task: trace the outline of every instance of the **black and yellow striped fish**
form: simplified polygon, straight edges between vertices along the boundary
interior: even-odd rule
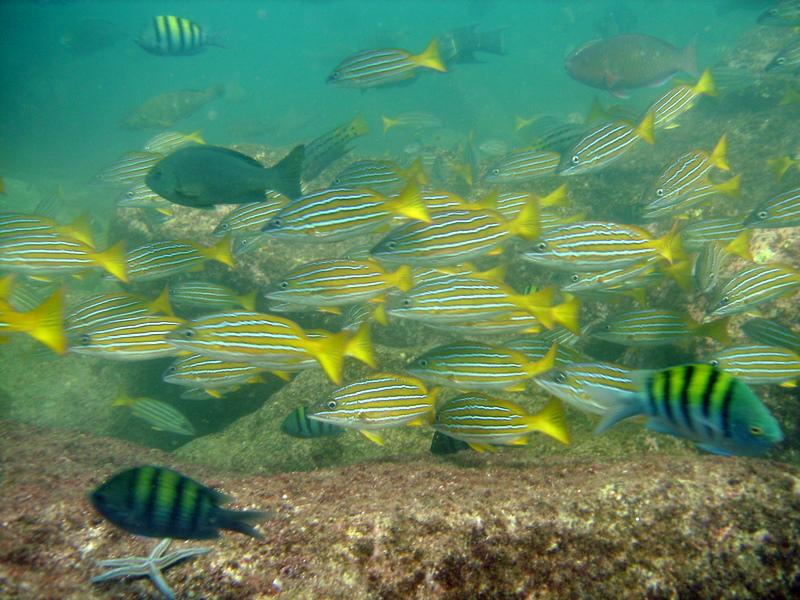
[[[202,26],[186,18],[172,15],[157,15],[151,21],[141,32],[137,42],[144,50],[152,54],[178,56],[192,55],[204,51],[207,46],[212,45],[223,47],[219,40],[209,35]]]

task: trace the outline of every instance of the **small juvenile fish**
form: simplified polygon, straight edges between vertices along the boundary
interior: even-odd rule
[[[71,337],[69,351],[77,353],[106,359],[122,361],[134,361],[154,359],[178,355],[179,351],[176,347],[167,341],[167,335],[181,325],[184,321],[172,317],[149,315],[125,317],[105,322],[88,331],[75,332]]]
[[[153,152],[136,151],[126,153],[120,158],[103,169],[95,177],[102,182],[121,186],[125,185],[129,186],[144,183],[147,176],[151,169],[160,161],[164,158],[162,154]]]
[[[427,112],[419,111],[411,111],[398,114],[394,117],[382,116],[383,131],[385,135],[391,129],[396,127],[417,130],[437,128],[442,127],[442,121],[437,116]]]
[[[614,408],[614,403],[596,399],[586,391],[592,388],[600,388],[613,392],[625,393],[636,392],[632,377],[634,372],[625,367],[611,363],[603,362],[576,362],[557,366],[553,369],[536,377],[534,382],[551,394],[557,397],[578,410],[591,414],[604,415]]]
[[[168,277],[176,274],[200,269],[206,261],[213,260],[230,267],[234,267],[234,260],[231,254],[230,242],[229,238],[224,238],[213,246],[209,247],[203,247],[193,242],[180,240],[155,242],[144,245],[129,251],[126,256],[129,280],[139,282],[151,281]]]
[[[487,390],[525,391],[527,380],[553,367],[557,347],[555,343],[541,360],[531,361],[521,352],[507,348],[475,342],[457,342],[437,347],[425,353],[410,363],[406,368],[410,373],[432,383],[464,389]]]
[[[739,271],[729,280],[718,288],[713,301],[708,305],[707,313],[709,317],[718,317],[745,312],[763,303],[793,292],[800,288],[800,272],[787,266],[775,264],[754,265]]]
[[[775,346],[757,345],[739,345],[722,350],[713,354],[708,362],[711,366],[723,369],[746,383],[756,385],[777,383],[789,387],[796,387],[796,380],[800,379],[800,355],[789,349]]]
[[[655,101],[648,110],[654,113],[654,129],[670,129],[678,126],[674,121],[684,113],[694,107],[701,95],[713,96],[717,94],[713,78],[710,70],[706,69],[695,84],[681,84],[674,87]]]
[[[395,198],[389,198],[369,189],[328,189],[298,198],[279,211],[261,230],[264,234],[281,239],[315,242],[322,241],[337,241],[351,239],[355,236],[373,231],[390,221],[396,215],[427,222],[431,219],[415,185],[409,185]]]
[[[327,82],[347,87],[366,88],[395,84],[417,77],[418,68],[426,68],[445,73],[447,69],[440,57],[437,40],[433,39],[422,53],[415,55],[401,49],[380,49],[363,51],[350,56],[342,61],[328,77]]]
[[[69,307],[64,319],[66,329],[71,332],[79,330],[90,331],[103,324],[133,316],[143,316],[153,313],[173,314],[169,301],[168,290],[165,288],[160,295],[152,300],[148,300],[141,297],[126,293],[100,294],[92,295],[83,299],[76,304]]]
[[[599,387],[592,387],[588,390],[593,396],[617,403],[603,419],[596,431],[602,432],[624,419],[638,415],[646,415],[648,429],[684,438],[694,442],[701,449],[717,454],[761,455],[784,439],[780,426],[763,403],[745,384],[724,371],[706,364],[691,364],[664,369],[660,371],[635,373],[633,378],[638,391],[634,392],[609,391]]]
[[[345,432],[345,428],[326,422],[308,418],[308,409],[304,406],[299,406],[285,417],[281,424],[281,431],[286,434],[292,437],[304,439],[315,439],[323,437],[327,437],[338,436]]]
[[[202,26],[186,18],[172,15],[159,15],[152,18],[151,22],[143,28],[136,42],[144,50],[154,55],[185,56],[196,54],[203,51],[209,46],[217,46],[224,47],[217,37],[209,35]]]
[[[148,423],[152,429],[187,436],[193,436],[197,434],[190,421],[179,411],[165,402],[145,397],[133,398],[121,393],[118,398],[114,401],[113,406],[126,406],[130,408],[132,415]]]
[[[626,346],[658,346],[671,344],[694,337],[710,337],[723,343],[731,341],[727,332],[728,318],[723,318],[702,324],[691,321],[688,316],[669,310],[648,308],[629,312],[609,318],[590,333],[594,337]]]
[[[411,288],[413,281],[410,267],[402,266],[393,272],[387,272],[376,262],[368,260],[329,259],[306,263],[282,277],[279,283],[265,294],[267,298],[278,302],[297,303],[314,307],[339,306],[372,300],[382,296],[394,288],[404,291]]]
[[[0,340],[5,341],[6,335],[13,333],[24,333],[43,344],[58,354],[64,354],[67,349],[67,339],[64,333],[62,318],[63,308],[63,290],[58,290],[48,298],[29,310],[19,310],[10,304],[7,299],[11,292],[12,276],[5,276],[3,280],[3,294],[0,294]]]
[[[478,394],[469,394],[460,396],[447,400],[437,412],[433,427],[437,431],[465,442],[473,449],[481,453],[499,445],[527,445],[531,432],[541,432],[566,445],[570,443],[563,410],[560,400],[552,398],[539,413],[529,414],[521,406],[509,401]]]
[[[264,537],[252,526],[268,517],[266,513],[255,511],[236,511],[225,509],[219,505],[232,501],[229,497],[173,470],[156,466],[139,466],[116,473],[92,492],[89,498],[95,509],[113,524],[130,533],[149,537],[187,539],[210,539],[218,537],[221,529],[231,530],[260,539]]]
[[[205,281],[182,281],[171,286],[169,290],[169,297],[173,303],[184,306],[214,309],[238,307],[251,311],[255,309],[256,294],[255,290],[246,294],[239,294],[235,291],[223,285]]]
[[[800,226],[800,186],[780,193],[767,199],[756,207],[744,222],[744,227],[753,227],[759,229],[794,227]]]
[[[242,384],[259,380],[259,374],[265,369],[256,364],[232,362],[208,357],[203,355],[191,355],[184,358],[180,358],[166,369],[162,377],[165,382],[192,388],[201,388],[212,395],[211,391],[232,388]]]
[[[536,178],[555,173],[561,161],[561,153],[549,150],[538,149],[534,150],[526,150],[514,152],[505,156],[499,160],[489,169],[484,177],[485,182],[495,184],[511,184],[529,181]]]
[[[244,204],[235,208],[227,214],[223,218],[213,231],[214,237],[223,237],[229,234],[237,234],[243,232],[259,231],[265,225],[282,209],[289,205],[290,199],[286,196],[276,191],[267,191],[265,202],[256,202]]]
[[[185,134],[177,131],[167,131],[155,135],[146,142],[144,147],[144,151],[167,155],[182,147],[192,144],[206,144],[202,136],[200,131],[196,131],[189,134]]]
[[[784,347],[795,352],[800,354],[800,333],[793,331],[786,326],[773,320],[758,318],[752,318],[741,325],[742,329],[745,334],[756,342],[766,345]]]
[[[378,373],[368,378],[339,388],[328,397],[313,405],[307,414],[310,419],[357,430],[374,443],[385,445],[380,430],[405,425],[419,425],[432,421],[438,388],[428,389],[424,383],[417,378],[387,373]]]

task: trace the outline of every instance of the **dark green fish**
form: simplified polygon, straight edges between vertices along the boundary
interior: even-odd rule
[[[267,189],[275,190],[293,199],[301,195],[300,178],[305,149],[303,145],[295,147],[281,162],[267,169],[256,160],[234,150],[222,147],[206,145],[194,145],[179,149],[153,166],[145,180],[149,188],[164,198],[177,204],[199,208],[212,207],[217,204],[235,204],[263,201]]]
[[[440,456],[454,454],[461,450],[469,448],[469,444],[461,440],[452,437],[438,431],[435,431],[431,441],[430,451],[432,454]]]
[[[474,56],[475,51],[500,55],[505,55],[503,39],[505,28],[501,28],[484,31],[477,31],[477,25],[473,24],[468,26],[458,28],[448,31],[439,38],[439,51],[444,62],[448,65],[455,63],[477,63],[481,62]]]
[[[225,509],[219,505],[232,501],[229,497],[178,472],[167,468],[147,465],[124,470],[114,475],[91,493],[89,499],[98,512],[115,525],[133,534],[150,537],[188,539],[209,539],[218,537],[220,529],[236,531],[263,540],[263,535],[254,529],[253,525],[267,518],[268,514],[260,511],[237,511]]]
[[[345,429],[327,422],[320,421],[309,419],[307,415],[307,410],[305,406],[300,406],[288,415],[281,424],[281,431],[286,434],[293,437],[305,439],[311,439],[323,437],[337,436],[344,433]]]

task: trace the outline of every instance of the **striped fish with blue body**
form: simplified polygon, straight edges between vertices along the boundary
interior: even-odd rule
[[[748,267],[740,270],[727,281],[719,286],[707,309],[708,317],[717,317],[736,314],[748,311],[761,304],[795,292],[800,286],[800,271],[787,266],[776,264],[761,264]]]
[[[589,385],[587,392],[594,397],[614,404],[614,408],[604,417],[597,429],[600,433],[622,420],[639,415],[647,416],[647,427],[652,430],[690,440],[703,450],[721,455],[761,455],[783,440],[780,426],[760,399],[741,381],[724,371],[706,364],[689,364],[652,372],[635,372],[633,378],[637,392],[622,392]]]
[[[209,34],[201,25],[184,17],[169,15],[157,15],[152,18],[149,24],[142,29],[136,42],[142,49],[152,54],[164,56],[185,56],[192,55],[202,52],[209,46],[215,46],[224,47],[218,38]]]
[[[536,377],[534,382],[548,392],[557,397],[576,409],[589,414],[604,415],[614,408],[614,402],[596,398],[587,393],[587,389],[597,387],[602,388],[610,392],[625,393],[635,392],[636,388],[632,379],[633,371],[625,367],[607,362],[574,362],[560,365]]]
[[[144,316],[152,313],[173,314],[169,301],[168,291],[166,287],[159,296],[150,300],[131,294],[122,292],[109,294],[98,294],[87,297],[70,307],[65,315],[64,321],[66,329],[71,332],[80,330],[89,331],[103,324],[134,316]]]
[[[244,232],[258,231],[275,216],[278,212],[289,204],[290,200],[287,196],[275,191],[268,191],[265,195],[265,201],[242,204],[227,213],[213,231],[214,237],[224,237],[229,234],[235,235]]]
[[[118,527],[132,534],[160,538],[193,539],[210,539],[218,537],[221,529],[231,530],[260,539],[264,537],[252,526],[268,517],[266,513],[255,511],[235,511],[222,508],[221,505],[231,502],[231,498],[176,471],[162,467],[146,465],[124,470],[114,474],[90,494],[89,499],[94,508],[105,518]]]
[[[420,67],[446,73],[447,69],[439,54],[437,39],[433,39],[422,53],[414,55],[403,49],[379,49],[362,51],[350,56],[342,61],[327,78],[327,82],[345,87],[368,88],[402,83],[416,77]]]
[[[172,317],[153,315],[135,315],[104,322],[87,331],[82,330],[71,335],[69,351],[108,360],[129,361],[149,360],[177,355],[179,351],[176,347],[167,341],[167,336],[184,322],[182,320]]]
[[[239,307],[251,311],[255,310],[256,295],[255,291],[244,294],[240,294],[224,285],[206,281],[182,281],[170,286],[169,291],[169,298],[174,304],[185,307],[192,307],[213,309]]]
[[[206,261],[213,260],[230,267],[234,267],[234,260],[231,254],[230,240],[226,237],[210,247],[203,247],[193,242],[180,240],[155,242],[144,245],[129,251],[126,256],[129,280],[137,282],[152,281],[168,277],[179,273],[200,270]]]
[[[761,229],[792,227],[800,226],[800,186],[782,192],[769,198],[758,205],[744,221],[743,226]]]
[[[525,445],[529,443],[529,433],[540,432],[564,444],[570,443],[563,410],[560,400],[554,398],[538,413],[530,414],[522,407],[510,401],[478,394],[468,394],[449,399],[437,410],[433,428],[437,431],[465,442],[473,449],[479,452],[494,451],[494,446]]]
[[[687,315],[665,309],[646,308],[610,317],[591,331],[591,336],[625,346],[658,346],[672,344],[696,337],[710,337],[723,343],[731,341],[727,332],[728,318],[723,318],[705,323],[695,323]]]
[[[796,387],[796,382],[800,377],[800,354],[787,348],[773,346],[749,344],[730,347],[714,353],[708,361],[710,365],[722,369],[746,383],[755,385],[766,384],[780,384],[785,387]]]
[[[529,379],[552,368],[554,363],[557,346],[554,344],[543,358],[533,361],[521,352],[508,348],[475,342],[457,342],[436,347],[415,359],[405,369],[422,380],[433,383],[462,389],[485,390],[525,391]]]
[[[743,332],[750,338],[756,342],[766,345],[784,347],[800,354],[800,333],[792,330],[786,326],[776,321],[762,318],[754,318],[743,323],[741,327]]]
[[[539,177],[554,174],[561,161],[561,153],[553,151],[542,149],[516,151],[503,157],[491,166],[484,176],[484,182],[492,184],[513,184],[530,181]]]
[[[369,189],[328,189],[298,198],[279,211],[261,230],[264,234],[281,239],[313,242],[346,240],[358,235],[371,232],[390,222],[395,215],[427,222],[431,219],[415,185],[407,185],[397,198],[389,198]]]
[[[152,429],[180,435],[191,436],[196,435],[196,431],[190,421],[178,410],[165,402],[145,397],[133,398],[121,393],[112,405],[118,407],[124,406],[130,408],[131,415],[148,423]]]
[[[741,175],[738,174],[720,183],[705,182],[690,190],[673,204],[651,204],[644,207],[642,211],[642,219],[650,221],[661,220],[678,215],[685,215],[689,210],[713,199],[719,194],[723,194],[733,197],[740,197]]]
[[[432,422],[438,388],[429,389],[422,381],[413,377],[388,373],[378,373],[365,379],[338,388],[327,398],[321,400],[310,408],[307,415],[312,420],[357,430],[374,443],[384,445],[381,430],[406,425],[420,425]]]
[[[345,428],[325,422],[308,418],[308,408],[304,406],[299,406],[285,417],[281,424],[281,431],[289,436],[302,439],[315,439],[323,437],[331,437],[340,435],[345,432]]]

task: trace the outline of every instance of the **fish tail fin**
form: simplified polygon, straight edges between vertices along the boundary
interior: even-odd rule
[[[795,162],[789,155],[767,160],[768,168],[772,171],[776,178],[780,180],[788,170]]]
[[[265,536],[255,529],[255,525],[271,517],[271,513],[250,510],[242,511],[223,509],[218,509],[217,520],[219,528],[234,531],[253,537],[260,540]]]
[[[413,275],[411,267],[407,265],[402,265],[388,276],[389,283],[401,291],[407,291],[413,287]]]
[[[594,96],[589,110],[584,119],[584,124],[593,124],[599,122],[608,120],[609,116],[608,112],[599,100],[597,96]]]
[[[429,68],[441,72],[447,72],[447,68],[442,61],[439,51],[438,40],[437,38],[433,38],[423,52],[418,55],[412,56],[412,60],[417,66]]]
[[[230,236],[225,236],[212,246],[205,248],[199,248],[200,252],[206,259],[216,261],[232,268],[235,266],[234,259],[231,250]]]
[[[331,380],[337,384],[341,384],[345,350],[348,342],[346,333],[340,332],[335,334],[330,334],[318,339],[309,340],[309,345],[308,350],[317,361]]]
[[[402,170],[401,175],[404,180],[408,182],[413,182],[419,185],[427,185],[429,182],[421,157],[417,157],[406,169]]]
[[[697,47],[696,38],[683,48],[681,59],[681,69],[690,74],[696,76],[699,72],[697,62]]]
[[[603,388],[592,386],[588,386],[586,389],[587,394],[593,398],[602,401],[610,406],[610,407],[596,428],[595,433],[602,433],[624,419],[644,413],[644,408],[639,394],[632,392],[623,392],[607,390]]]
[[[301,182],[301,176],[305,154],[305,145],[301,144],[293,148],[282,160],[272,167],[267,170],[269,177],[269,181],[266,187],[282,193],[291,199],[294,199],[302,195]]]
[[[555,319],[553,315],[552,305],[554,292],[553,288],[543,288],[543,289],[521,296],[521,307],[535,316],[546,328],[551,329],[555,326]]]
[[[693,88],[693,92],[698,95],[702,94],[712,96],[716,96],[717,92],[715,83],[711,73],[710,69],[705,69],[697,82]]]
[[[751,230],[744,230],[739,235],[726,245],[725,244],[724,249],[727,253],[736,255],[752,263],[753,259],[750,249]]]
[[[398,125],[399,121],[386,116],[382,116],[383,131],[384,135],[392,128]]]
[[[84,212],[69,224],[59,228],[65,233],[80,242],[92,248],[96,247],[92,236],[90,215],[88,212]]]
[[[533,415],[529,415],[525,420],[531,430],[540,432],[566,445],[570,445],[570,438],[566,423],[565,415],[562,402],[557,397],[552,397],[541,411]]]
[[[121,390],[117,394],[117,396],[112,403],[112,406],[116,407],[121,406],[131,406],[134,402],[134,398],[130,397],[125,391]]]
[[[349,125],[353,133],[353,137],[359,137],[364,135],[369,132],[369,128],[367,123],[363,115],[359,114],[352,120]]]
[[[697,325],[693,330],[694,334],[699,336],[711,338],[724,344],[730,343],[731,339],[728,330],[728,326],[730,317],[725,317]]]
[[[236,297],[237,302],[247,311],[255,311],[255,306],[257,294],[256,290],[247,293]]]
[[[67,348],[67,342],[63,327],[63,290],[58,290],[52,296],[30,311],[24,312],[18,312],[11,310],[5,311],[4,319],[9,325],[11,330],[22,332],[42,343],[58,354],[63,355]]]
[[[358,329],[352,337],[347,340],[344,350],[344,355],[355,359],[373,368],[378,368],[373,354],[373,350],[368,323],[363,323]]]
[[[117,279],[124,283],[128,283],[126,255],[124,249],[124,242],[121,241],[102,252],[95,252],[90,255],[93,260],[97,264]]]
[[[413,219],[429,223],[432,221],[421,195],[420,191],[415,183],[409,182],[403,189],[397,197],[388,201],[388,205],[391,210],[397,214]]]
[[[383,326],[388,326],[388,318],[385,306],[385,302],[381,302],[377,306],[372,313],[372,317],[374,321]]]
[[[557,352],[557,343],[553,343],[550,347],[545,355],[541,359],[527,363],[525,367],[525,371],[530,378],[550,370],[555,366],[555,359]]]
[[[721,170],[730,171],[730,167],[727,161],[727,134],[723,134],[710,154],[709,160],[712,165]]]
[[[566,184],[562,184],[553,191],[546,195],[539,198],[539,205],[542,207],[563,206],[567,199],[567,188]]]
[[[9,274],[0,278],[0,300],[8,300],[14,288],[16,278],[14,274]]]
[[[678,224],[677,220],[670,231],[661,238],[654,241],[654,248],[658,254],[664,257],[670,264],[674,264],[677,260],[686,259],[681,238],[677,228]]]
[[[715,191],[733,197],[741,197],[741,173],[734,176],[723,182],[712,186]]]
[[[535,116],[528,118],[517,115],[515,118],[515,131],[519,131],[528,127],[532,125],[536,121],[537,117]]]
[[[540,227],[539,208],[539,203],[535,197],[531,197],[523,206],[519,213],[513,220],[509,222],[510,233],[526,240],[534,240],[539,234]]]
[[[573,333],[580,335],[579,317],[581,304],[579,299],[573,296],[568,294],[566,301],[553,307],[552,313],[554,321]]]
[[[198,144],[204,144],[206,143],[202,135],[201,130],[197,130],[187,135],[185,139],[190,142]]]
[[[149,311],[156,313],[160,313],[171,316],[174,315],[170,301],[169,294],[169,288],[166,284],[163,289],[157,297],[145,303]]]
[[[635,129],[634,133],[648,144],[655,144],[654,123],[654,111],[649,111]]]
[[[483,271],[474,271],[471,275],[471,277],[497,283],[504,283],[507,268],[506,265],[500,264]]]
[[[682,291],[689,293],[692,288],[692,263],[688,260],[679,260],[664,268],[663,271],[674,280]]]

